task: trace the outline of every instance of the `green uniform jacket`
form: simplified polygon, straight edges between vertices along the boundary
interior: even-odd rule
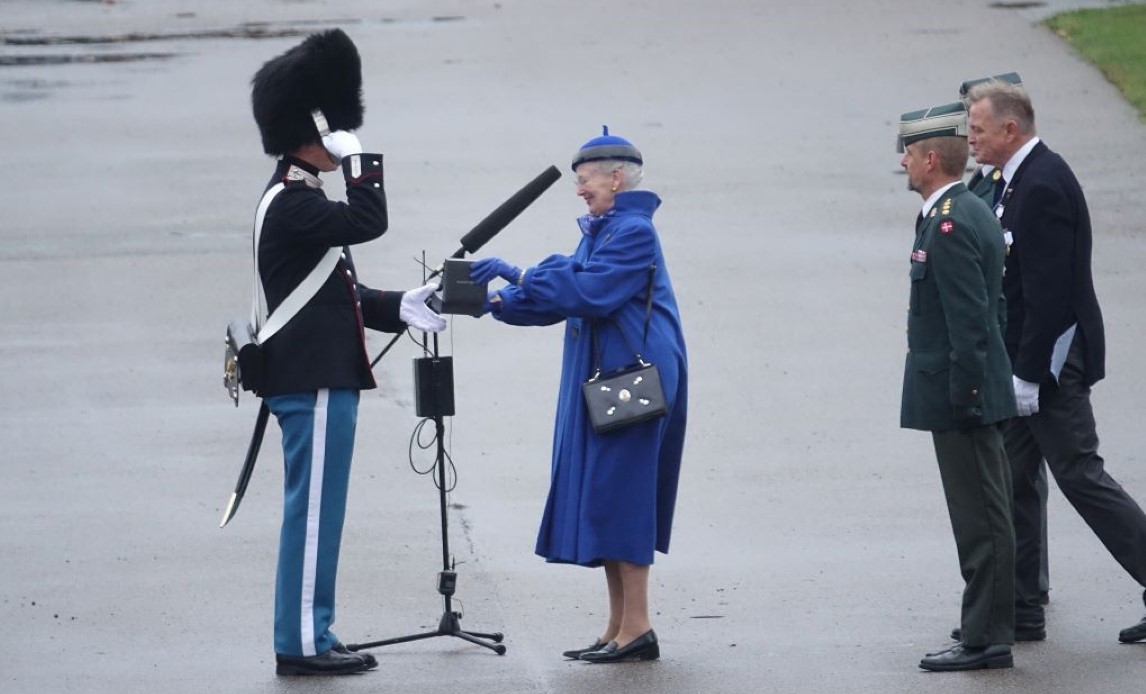
[[[1016,415],[1010,364],[1003,341],[1006,314],[1002,285],[1005,246],[1001,228],[995,214],[960,182],[943,195],[917,229],[910,268],[911,292],[908,320],[908,344],[901,409],[901,427],[932,431],[946,431],[994,423]]]
[[[980,165],[966,184],[970,191],[985,202],[988,206],[992,206],[992,200],[996,182],[1001,175],[1001,170],[996,168],[990,173],[984,176],[982,172],[982,168]]]

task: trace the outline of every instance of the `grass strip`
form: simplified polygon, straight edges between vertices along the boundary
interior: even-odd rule
[[[1146,121],[1146,4],[1133,4],[1109,8],[1072,11],[1056,15],[1046,20],[1045,24],[1058,35],[1066,40],[1087,60],[1096,66],[1110,82],[1114,84],[1138,111],[1141,119]]]

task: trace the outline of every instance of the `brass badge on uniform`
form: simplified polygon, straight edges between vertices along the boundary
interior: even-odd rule
[[[954,225],[950,220],[946,220],[940,224],[940,229],[943,234],[947,234],[951,233],[954,229]]]
[[[997,181],[1001,176],[1001,169],[996,168],[993,173],[992,175],[992,179],[993,181]]]

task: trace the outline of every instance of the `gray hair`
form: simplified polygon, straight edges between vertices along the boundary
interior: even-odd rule
[[[992,79],[974,86],[968,93],[966,99],[968,106],[986,99],[991,105],[996,119],[1001,120],[1010,118],[1016,121],[1020,131],[1025,135],[1032,135],[1036,134],[1034,109],[1028,94],[1024,88],[998,79]]]
[[[620,171],[622,180],[620,189],[621,191],[637,189],[643,181],[643,169],[641,165],[628,161],[612,159],[588,162],[586,163],[597,165],[601,173],[610,174],[614,171]]]

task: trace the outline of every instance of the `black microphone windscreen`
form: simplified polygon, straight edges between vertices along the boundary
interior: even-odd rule
[[[511,222],[562,176],[556,166],[550,166],[487,216],[461,238],[460,243],[463,249],[470,253],[474,253]]]

